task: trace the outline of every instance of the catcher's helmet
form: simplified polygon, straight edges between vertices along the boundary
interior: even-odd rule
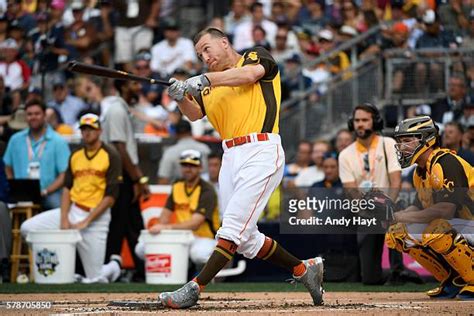
[[[406,168],[415,163],[419,156],[426,152],[429,148],[439,144],[438,128],[437,127],[429,116],[420,116],[413,118],[405,119],[396,126],[394,134],[394,137],[397,143],[395,146],[397,151],[398,160],[402,168]],[[416,137],[416,140],[405,142],[401,142],[402,137]]]

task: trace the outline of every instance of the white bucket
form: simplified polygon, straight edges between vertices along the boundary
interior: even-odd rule
[[[36,283],[45,284],[55,284],[74,283],[74,279],[76,251],[76,244],[83,239],[78,230],[36,230],[28,233],[26,240],[31,245],[33,258],[34,278]]]
[[[146,283],[151,284],[181,284],[186,283],[189,263],[189,249],[191,242],[195,239],[191,230],[162,230],[159,234],[155,235],[150,234],[147,230],[142,230],[141,237],[145,245],[145,261]]]

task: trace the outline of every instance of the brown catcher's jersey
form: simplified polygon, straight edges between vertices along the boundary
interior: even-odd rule
[[[179,180],[174,183],[172,187],[172,191],[166,203],[166,208],[173,212],[177,222],[180,223],[190,220],[194,212],[204,215],[205,220],[193,234],[199,237],[213,238],[220,226],[218,209],[217,196],[212,185],[201,179],[193,189],[188,189],[184,180]]]
[[[474,187],[474,173],[470,164],[454,153],[447,149],[436,148],[430,155],[425,168],[416,167],[413,178],[414,185],[417,190],[417,196],[414,205],[421,209],[429,207],[440,202],[450,202],[456,204],[456,212],[455,217],[459,218],[472,220],[474,212],[474,195],[470,192]]]
[[[71,155],[68,168],[65,175],[65,186],[70,189],[70,197],[73,202],[92,208],[96,207],[105,196],[111,196],[116,198],[118,194],[118,185],[122,180],[122,170],[120,157],[117,151],[113,148],[103,143],[101,147],[97,152],[88,152],[84,147],[77,150]]]
[[[199,97],[194,98],[200,106],[202,111],[208,118],[210,122],[220,135],[222,139],[227,139],[247,135],[253,133],[279,133],[279,116],[281,93],[281,87],[279,71],[276,63],[268,51],[262,47],[256,47],[244,53],[236,66],[237,68],[249,65],[255,65],[259,64],[263,66],[265,70],[264,76],[254,84],[232,87],[225,86],[205,88]]]

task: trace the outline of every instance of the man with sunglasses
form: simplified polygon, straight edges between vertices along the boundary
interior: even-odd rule
[[[431,298],[455,298],[469,300],[474,300],[474,272],[472,263],[474,258],[474,203],[471,190],[474,186],[474,177],[471,165],[453,152],[440,146],[440,139],[437,127],[429,116],[421,116],[404,120],[395,128],[396,149],[400,165],[404,168],[417,164],[414,174],[413,180],[417,195],[413,204],[393,215],[393,224],[386,235],[386,242],[389,247],[408,254],[432,274],[441,284],[436,288],[426,293]]]
[[[105,256],[107,235],[111,215],[110,209],[118,196],[119,184],[122,178],[120,157],[114,147],[104,144],[100,139],[102,131],[98,115],[93,114],[85,114],[80,119],[80,126],[84,147],[77,150],[72,154],[66,172],[60,208],[53,209],[39,214],[24,222],[21,226],[21,235],[26,238],[29,232],[34,230],[79,229],[83,240],[78,243],[78,251],[88,280],[93,280],[99,276]]]
[[[147,228],[151,234],[158,234],[164,230],[178,230],[182,229],[189,230],[193,230],[195,238],[190,247],[189,251],[191,260],[198,268],[202,268],[211,255],[216,245],[215,235],[220,225],[217,198],[217,196],[212,185],[201,178],[202,164],[201,152],[190,149],[182,152],[179,161],[181,168],[182,178],[174,183],[172,187],[172,191],[160,215],[159,222]],[[134,250],[137,256],[143,259],[145,258],[144,247],[144,242],[139,242]],[[173,215],[177,221],[170,220]]]

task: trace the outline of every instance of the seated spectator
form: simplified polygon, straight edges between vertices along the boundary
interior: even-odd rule
[[[73,135],[74,131],[72,127],[68,125],[63,123],[62,117],[58,109],[56,108],[48,108],[46,111],[47,122],[58,134],[63,135]]]
[[[252,38],[252,31],[256,25],[260,25],[265,31],[266,35],[266,39],[272,47],[275,45],[275,38],[277,31],[277,25],[273,22],[265,18],[262,2],[255,2],[250,6],[251,20],[246,22],[241,23],[235,30],[233,41],[233,46],[236,51],[240,52],[246,49],[255,45]]]
[[[177,21],[170,19],[165,22],[164,29],[164,39],[156,44],[151,49],[151,69],[156,72],[158,72],[164,77],[168,77],[178,68],[183,68],[191,72],[198,60],[195,51],[193,42],[189,39],[180,36],[180,29]]]
[[[294,162],[285,165],[284,173],[284,177],[285,181],[289,181],[294,179],[301,171],[310,166],[312,162],[311,159],[312,143],[308,141],[304,140],[299,142],[297,151],[296,156]]]
[[[158,179],[159,184],[168,184],[172,183],[181,177],[181,166],[179,163],[179,159],[180,155],[184,150],[191,149],[197,150],[201,153],[203,165],[207,170],[207,157],[210,152],[210,148],[205,144],[197,141],[193,139],[192,134],[191,126],[189,122],[181,119],[176,125],[175,129],[176,131],[177,143],[164,150],[163,155],[160,161],[158,174],[159,180]]]
[[[139,76],[156,79],[165,79],[159,73],[152,70],[150,64],[152,57],[151,53],[147,50],[143,50],[135,56],[134,61],[134,73]],[[151,84],[146,82],[141,83],[142,88],[142,92],[148,102],[149,102],[154,106],[160,104],[162,96],[164,90],[164,86],[155,84]]]
[[[286,26],[279,26],[277,32],[275,40],[275,45],[276,46],[272,47],[271,53],[276,63],[281,65],[286,59],[290,58],[295,55],[300,56],[300,50],[297,37],[294,32],[290,31],[289,27],[285,25]]]
[[[25,105],[26,119],[28,124],[28,128],[13,135],[9,142],[3,159],[5,163],[5,170],[8,178],[23,179],[39,179],[43,198],[43,205],[46,209],[59,207],[61,198],[61,189],[70,154],[70,150],[66,141],[49,126],[46,121],[46,108],[44,104],[37,100],[33,100]]]
[[[457,154],[459,156],[468,162],[472,166],[474,166],[474,153],[469,150],[462,147],[462,142],[464,130],[460,123],[454,122],[450,122],[444,125],[444,131],[442,137],[442,147],[454,150]]]
[[[316,34],[327,26],[329,22],[328,18],[325,14],[325,9],[326,5],[324,0],[313,0],[308,2],[305,8],[307,10],[307,14],[305,14],[297,20],[298,25],[309,30],[314,34]],[[304,13],[301,12],[300,15]]]
[[[330,147],[329,143],[323,140],[318,140],[313,143],[311,155],[311,158],[313,165],[307,167],[301,170],[295,178],[294,181],[294,185],[298,187],[309,187],[316,182],[318,182],[324,179],[324,173],[322,167],[323,158],[326,153],[330,151]]]
[[[44,82],[51,83],[56,75],[61,61],[70,53],[66,48],[64,37],[64,26],[58,20],[62,13],[61,4],[57,1],[52,1],[51,6],[50,13],[43,12],[37,16],[38,27],[31,32],[30,37],[35,53],[34,60],[32,84],[37,87],[41,87],[44,91],[45,100],[51,100],[52,96],[52,87],[50,83],[44,86],[42,85],[44,75]]]
[[[23,60],[18,59],[18,55],[19,47],[17,42],[14,39],[10,38],[0,43],[0,49],[2,54],[4,58],[0,62],[0,75],[4,78],[5,82],[5,86],[11,91],[24,89],[28,87],[31,74],[31,70],[29,68]]]
[[[458,35],[462,35],[468,31],[469,27],[469,16],[472,9],[472,3],[470,6],[465,3],[461,0],[448,0],[450,1],[441,4],[437,9],[441,23],[445,29],[453,32]]]
[[[232,39],[235,34],[235,29],[242,23],[250,21],[251,19],[246,6],[245,1],[241,0],[233,0],[231,8],[228,14],[224,18],[224,30],[227,35]]]
[[[466,82],[463,74],[454,73],[449,79],[448,87],[447,96],[443,98],[438,100],[431,105],[431,117],[435,122],[444,124],[451,121],[457,121],[461,118],[463,109],[466,103],[467,99],[467,91]]]
[[[259,46],[263,47],[267,50],[271,51],[271,46],[269,42],[267,41],[266,36],[266,32],[260,25],[256,25],[252,30],[252,37],[253,43],[252,47],[249,47],[245,50],[255,47]]]
[[[342,24],[352,27],[359,32],[364,32],[367,30],[367,26],[364,20],[364,16],[360,11],[355,1],[349,0],[342,0],[342,9],[341,13],[342,19]]]
[[[324,178],[322,181],[314,183],[311,187],[314,188],[343,188],[342,183],[339,177],[338,164],[338,157],[337,153],[333,152],[326,152],[323,157],[322,167],[324,174]]]
[[[424,33],[419,37],[416,43],[416,49],[443,48],[456,48],[458,45],[453,33],[444,29],[440,23],[439,19],[435,11],[429,9],[423,14],[422,19],[425,29]],[[443,83],[442,80],[442,65],[438,63],[431,63],[427,64],[423,63],[418,63],[416,66],[416,78],[415,83],[418,92],[423,92],[426,87],[435,91],[442,90]],[[437,54],[428,55],[424,54],[425,57],[436,56]]]
[[[350,67],[350,62],[348,57],[345,52],[341,51],[333,55],[330,55],[326,63],[319,67],[323,67],[333,75],[338,74],[342,72],[346,69]],[[325,54],[330,53],[336,46],[334,33],[330,29],[325,29],[318,33],[318,39],[320,47],[320,53]]]
[[[36,25],[35,19],[32,14],[25,10],[23,10],[21,4],[23,0],[9,0],[8,3],[7,13],[10,19],[15,21],[21,29],[25,31],[25,33],[29,33]]]
[[[354,141],[354,135],[347,129],[342,129],[337,132],[335,142],[335,147],[336,151],[338,154],[347,147]]]
[[[29,232],[38,229],[78,229],[83,239],[76,245],[87,279],[92,280],[99,277],[105,257],[107,233],[111,216],[110,209],[115,202],[119,192],[119,185],[122,177],[120,156],[113,146],[106,145],[100,140],[101,130],[99,117],[94,114],[86,114],[80,118],[80,126],[84,147],[77,150],[73,153],[66,172],[61,207],[41,213],[24,222],[20,228],[22,236],[26,238]]]
[[[189,252],[191,261],[199,267],[201,267],[205,264],[212,253],[216,245],[215,234],[220,226],[217,197],[215,190],[211,184],[203,180],[200,176],[202,169],[201,155],[199,151],[191,150],[182,151],[179,161],[182,173],[182,179],[174,183],[172,187],[172,191],[162,212],[158,224],[148,227],[148,231],[152,234],[158,234],[163,230],[184,229],[189,230],[193,230],[195,238],[190,247]],[[137,256],[144,259],[144,243],[139,242],[135,249]],[[176,223],[171,222],[171,215],[176,216]]]
[[[312,79],[304,74],[303,73],[303,69],[301,63],[301,59],[298,55],[294,54],[285,60],[284,67],[282,72],[284,75],[282,79],[282,101],[286,100],[294,96],[298,93],[305,91],[311,87],[312,83]]]
[[[84,18],[85,4],[80,0],[76,0],[71,3],[71,7],[74,21],[67,27],[65,33],[65,39],[69,52],[69,57],[72,59],[81,59],[90,58],[95,48],[96,41],[95,37],[96,33],[92,24],[88,23]]]
[[[66,84],[65,78],[63,76],[57,75],[52,82],[53,90],[53,99],[48,103],[48,107],[52,107],[58,109],[65,124],[74,127],[78,121],[78,117],[80,112],[87,109],[86,103],[81,99],[71,95],[68,88]]]
[[[5,167],[3,162],[0,158],[0,283],[8,283],[10,279],[9,259],[11,254],[12,236],[11,219],[9,209],[7,208],[8,198],[8,185],[7,178],[5,172]]]

